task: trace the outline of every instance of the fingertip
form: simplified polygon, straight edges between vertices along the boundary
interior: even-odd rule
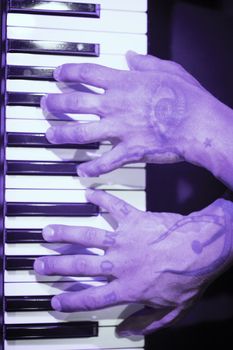
[[[96,191],[90,188],[86,190],[85,195],[87,200],[91,200],[92,197]]]
[[[58,66],[55,70],[54,69],[53,76],[56,81],[61,81],[62,80],[61,77],[62,66]]]
[[[55,141],[55,136],[54,127],[50,127],[46,132],[45,137],[46,135],[47,140],[51,143],[54,143]]]
[[[140,55],[138,53],[132,50],[130,50],[126,52],[126,58],[128,59],[129,57],[129,59],[138,55]]]
[[[34,262],[33,267],[35,271],[39,274],[42,274],[43,276],[45,268],[45,264],[43,260],[39,258],[37,258]]]
[[[56,310],[56,311],[60,311],[62,310],[62,306],[60,301],[58,297],[53,297],[51,300],[51,304],[52,308]]]
[[[47,100],[47,95],[45,95],[41,98],[40,103],[40,107],[44,110],[48,109],[47,108],[46,102]]]
[[[51,226],[47,226],[43,228],[42,234],[44,239],[47,240],[52,240],[54,238],[55,232],[54,228]]]
[[[83,169],[78,166],[77,169],[77,173],[79,177],[87,177],[88,175]]]

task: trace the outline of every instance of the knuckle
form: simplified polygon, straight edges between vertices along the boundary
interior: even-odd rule
[[[89,80],[89,79],[91,75],[91,65],[89,64],[84,64],[80,67],[79,76],[80,80],[83,81]]]
[[[64,108],[66,108],[66,109],[70,107],[73,109],[77,109],[79,106],[79,101],[78,94],[74,93],[70,94],[66,94],[66,97],[64,99]]]
[[[73,269],[76,273],[81,274],[85,274],[87,270],[87,262],[84,258],[76,257],[73,260]]]
[[[76,135],[79,141],[82,142],[88,141],[89,137],[89,135],[88,128],[85,126],[79,126],[76,131]]]
[[[84,234],[84,241],[89,242],[87,243],[91,243],[90,244],[95,242],[98,234],[97,230],[94,228],[89,228],[91,229],[87,229]]]
[[[56,271],[56,260],[54,258],[50,257],[46,258],[44,258],[43,261],[45,265],[45,270],[47,274],[52,273],[55,271]]]
[[[139,145],[129,145],[127,151],[128,149],[128,153],[130,157],[131,161],[132,161],[136,160],[135,161],[139,160],[143,158],[145,154],[145,148]]]
[[[89,311],[87,310],[92,310],[98,308],[99,304],[96,297],[95,297],[91,295],[83,297],[82,304],[84,310]]]
[[[109,171],[109,165],[106,161],[104,162],[99,162],[99,164],[97,164],[96,168],[98,172],[104,173]]]

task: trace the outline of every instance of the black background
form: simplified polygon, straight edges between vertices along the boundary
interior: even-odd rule
[[[149,53],[164,59],[174,60],[179,63],[201,82],[201,84],[220,100],[233,108],[233,0],[182,1],[172,0],[149,0]],[[217,279],[206,291],[200,301],[195,304],[186,317],[173,326],[154,333],[146,338],[146,350],[210,349],[214,346],[223,349],[232,348],[233,338],[233,269],[231,268]],[[225,186],[204,169],[185,163],[170,165],[147,165],[147,209],[151,211],[165,211],[178,212],[182,214],[187,214],[195,210],[199,210],[223,195],[226,190]]]

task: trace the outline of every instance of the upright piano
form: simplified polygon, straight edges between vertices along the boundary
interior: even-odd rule
[[[48,143],[44,135],[49,125],[60,125],[75,120],[85,123],[99,118],[95,115],[54,115],[41,112],[40,99],[44,94],[72,90],[72,86],[56,83],[53,78],[53,71],[55,67],[64,63],[96,63],[119,69],[128,69],[125,58],[126,51],[130,49],[143,54],[147,53],[147,0],[51,0],[2,0],[0,5],[1,15],[1,100],[0,149],[0,254],[1,258],[0,273],[0,313],[1,335],[0,350],[51,349],[61,350],[84,349],[132,349],[144,348],[144,339],[139,337],[119,338],[115,333],[116,326],[128,315],[137,310],[141,306],[135,305],[124,305],[91,312],[61,313],[52,310],[50,303],[51,297],[63,291],[76,291],[106,283],[103,277],[94,278],[84,277],[38,276],[33,270],[34,257],[46,255],[83,253],[84,247],[48,243],[44,242],[42,236],[42,228],[48,224],[53,223],[88,226],[111,229],[111,218],[94,205],[86,202],[84,193],[87,186],[103,189],[128,202],[142,210],[146,209],[145,165],[140,163],[123,167],[98,178],[78,178],[76,171],[77,165],[107,151],[112,146],[107,142],[90,144],[81,146],[69,144],[61,146],[55,146]],[[80,85],[75,89],[86,91],[101,92],[88,86]],[[104,254],[101,250],[92,248],[84,250],[88,254]]]

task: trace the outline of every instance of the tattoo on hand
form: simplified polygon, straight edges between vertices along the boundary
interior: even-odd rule
[[[202,276],[210,273],[217,270],[219,268],[230,258],[232,247],[232,237],[233,233],[232,224],[232,217],[227,210],[224,217],[219,216],[215,215],[206,215],[192,216],[184,218],[179,221],[165,232],[157,239],[150,243],[155,244],[165,239],[173,232],[188,224],[196,222],[199,223],[201,222],[206,223],[213,223],[219,227],[216,233],[210,238],[203,243],[198,240],[193,240],[191,246],[192,251],[199,256],[203,252],[204,248],[208,246],[214,242],[221,237],[224,236],[224,242],[222,250],[220,254],[210,265],[200,268],[189,271],[167,270],[165,271],[167,272],[189,276]]]
[[[105,299],[106,304],[111,304],[116,302],[117,300],[117,296],[115,292],[112,292],[104,296],[104,301]]]
[[[204,142],[204,147],[207,148],[212,146],[212,140],[208,138],[206,138]]]
[[[107,246],[113,246],[116,242],[116,238],[118,234],[115,232],[106,232],[104,241],[103,242],[104,245]]]
[[[184,118],[186,111],[186,107],[185,98],[183,93],[179,88],[179,91],[169,86],[162,85],[157,89],[156,94],[161,94],[163,90],[168,90],[172,93],[173,97],[164,97],[158,100],[154,108],[154,114],[153,118],[152,123],[157,129],[158,124],[162,132],[166,132],[166,136],[169,131],[174,133],[174,127],[177,127]]]
[[[101,267],[101,271],[104,273],[111,273],[114,267],[113,263],[108,260],[106,260],[102,262],[100,266]]]

